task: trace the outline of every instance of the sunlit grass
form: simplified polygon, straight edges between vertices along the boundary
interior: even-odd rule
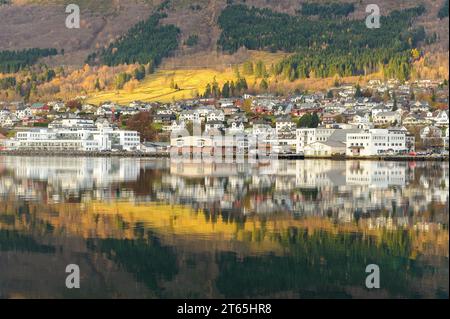
[[[216,80],[221,87],[226,81],[236,81],[236,74],[232,67],[228,67],[223,70],[217,70],[209,68],[201,69],[197,68],[176,70],[160,70],[153,74],[148,76],[133,90],[115,90],[92,94],[87,102],[98,105],[102,102],[109,101],[124,104],[137,100],[147,102],[170,102],[176,100],[193,98],[199,94],[203,94],[207,84]],[[260,52],[253,52],[251,60],[255,62],[260,60],[264,62],[268,69],[272,63],[278,62],[286,54],[275,54]],[[248,84],[251,85],[256,81],[255,76],[245,76]],[[171,89],[172,80],[178,86],[179,90]],[[240,70],[242,73],[242,66]]]

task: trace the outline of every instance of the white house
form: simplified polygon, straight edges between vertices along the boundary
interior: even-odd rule
[[[163,130],[172,131],[170,132],[175,132],[183,130],[186,128],[186,123],[183,121],[173,121],[171,125],[167,127],[168,128],[163,127]]]
[[[24,108],[17,109],[14,113],[18,119],[23,120],[23,119],[28,118],[32,116],[32,112],[30,108],[28,107],[22,107]]]
[[[403,153],[408,151],[406,144],[406,136],[405,132],[399,130],[377,129],[372,129],[365,132],[348,134],[346,140],[346,156],[370,156],[390,154],[396,154]]]
[[[199,112],[192,110],[184,110],[186,111],[182,111],[179,116],[179,120],[181,121],[190,122],[188,121],[195,122],[193,121],[197,122],[200,121],[201,117]]]
[[[333,150],[333,152],[329,152],[328,155],[322,154],[319,156],[330,156],[334,154],[337,154],[339,149],[342,145],[338,144],[341,143],[345,146],[346,138],[347,134],[361,132],[361,130],[352,128],[348,129],[338,129],[316,128],[305,128],[296,130],[297,152],[299,154],[304,153],[306,156],[307,146],[316,143],[322,143],[331,141],[339,143],[330,143],[326,145],[316,145],[312,148],[308,148],[308,151]],[[342,153],[345,154],[345,151]]]
[[[214,129],[219,130],[221,130],[225,128],[225,126],[224,122],[220,121],[208,121],[205,125],[205,130],[206,132]]]
[[[400,123],[401,121],[401,117],[399,113],[397,112],[380,112],[374,115],[373,116],[373,123],[376,125],[383,125],[396,123]]]
[[[448,111],[439,111],[435,117],[434,119],[437,126],[449,126],[449,118]]]
[[[417,101],[410,107],[410,111],[416,113],[423,112],[427,112],[429,109],[430,108],[428,102],[425,102]]]
[[[209,113],[208,113],[206,117],[206,118],[208,122],[213,121],[221,121],[221,122],[225,121],[225,115],[223,111],[213,111]]]
[[[49,130],[50,129],[63,129],[75,131],[78,130],[96,130],[97,128],[93,120],[88,119],[76,118],[66,118],[64,119],[59,119],[52,122],[48,125]]]
[[[422,140],[425,140],[429,138],[442,138],[442,133],[441,129],[438,128],[433,126],[429,126],[422,128],[420,132],[420,136]]]
[[[341,142],[330,140],[329,141],[319,142],[315,142],[311,144],[306,145],[304,149],[304,155],[307,157],[330,157],[336,155],[344,155],[346,151],[346,145]]]
[[[241,122],[232,122],[230,126],[226,130],[228,134],[243,133],[245,128],[243,123]]]
[[[296,123],[292,121],[293,120],[289,117],[281,117],[276,120],[276,131],[277,133],[281,131],[292,131],[296,129]]]
[[[260,123],[255,123],[252,128],[252,134],[256,136],[260,136],[264,135],[266,136],[271,135],[275,135],[276,132],[275,129],[268,124]]]

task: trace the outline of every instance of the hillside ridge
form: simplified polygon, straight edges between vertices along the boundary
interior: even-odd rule
[[[0,50],[14,50],[33,47],[65,49],[65,56],[52,59],[53,64],[82,65],[89,54],[107,45],[127,32],[135,24],[148,18],[156,8],[167,1],[159,0],[135,0],[131,1],[117,0],[78,0],[81,11],[81,28],[77,30],[64,28],[66,14],[63,6],[74,1],[62,0],[11,0],[9,5],[0,6],[0,29],[4,31],[0,35]],[[217,22],[219,15],[228,3],[238,4],[243,3],[250,7],[268,8],[274,11],[294,15],[302,3],[310,1],[278,0],[249,0],[245,1],[207,0],[186,1],[182,0],[170,0],[166,8],[167,17],[162,20],[162,24],[172,24],[181,29],[180,46],[173,56],[188,59],[191,55],[206,54],[221,54],[216,45],[220,35],[220,29]],[[404,1],[382,0],[379,4],[382,15],[386,15],[393,10],[408,8],[424,4],[427,10],[426,14],[418,19],[417,23],[424,26],[428,33],[437,33],[440,37],[439,43],[431,46],[428,51],[448,51],[448,20],[442,21],[436,17],[445,0],[423,2],[419,0]],[[365,7],[371,1],[364,0],[360,1],[338,1],[342,3],[354,3],[355,11],[349,14],[348,19],[362,19],[366,16]],[[183,45],[189,36],[194,34],[198,36],[198,44],[193,47]],[[327,3],[331,1],[315,1],[315,3]]]

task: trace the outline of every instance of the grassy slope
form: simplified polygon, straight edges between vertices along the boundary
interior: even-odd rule
[[[174,70],[172,69],[160,69],[154,74],[147,76],[145,80],[141,82],[137,88],[131,92],[124,90],[119,90],[107,91],[91,95],[87,102],[97,104],[106,101],[110,101],[125,104],[135,100],[139,100],[147,102],[153,101],[168,102],[175,100],[191,98],[198,93],[202,94],[207,84],[212,82],[215,76],[217,82],[222,85],[224,82],[237,79],[231,67],[222,70],[210,68],[190,68]],[[255,61],[262,60],[268,67],[286,55],[282,53],[276,53],[276,54],[260,52],[251,52],[251,60]],[[170,88],[172,78],[181,90],[176,91]],[[250,86],[255,80],[255,76],[245,76]]]

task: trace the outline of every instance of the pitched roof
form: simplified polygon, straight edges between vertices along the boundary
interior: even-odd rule
[[[347,134],[359,133],[362,131],[359,129],[336,129],[330,136],[327,141],[342,142],[346,141]]]

